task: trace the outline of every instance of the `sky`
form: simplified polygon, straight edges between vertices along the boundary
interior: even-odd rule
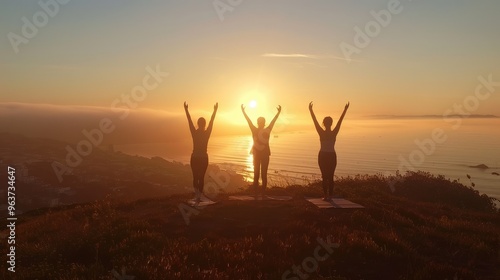
[[[310,122],[306,105],[313,100],[317,114],[339,117],[346,102],[350,101],[349,117],[379,115],[441,115],[469,101],[467,113],[500,115],[500,87],[495,86],[486,99],[474,100],[475,89],[480,85],[478,77],[500,82],[500,33],[499,0],[445,0],[435,1],[411,0],[309,1],[289,0],[271,1],[230,0],[116,1],[41,0],[37,1],[1,1],[0,6],[0,104],[18,110],[40,106],[37,110],[64,111],[70,107],[75,111],[110,110],[116,113],[116,108],[167,115],[183,115],[183,102],[187,101],[194,115],[209,117],[214,104],[219,101],[219,117],[228,123],[245,125],[239,106],[255,99],[257,107],[247,109],[252,118],[262,115],[271,120],[279,103],[287,122]],[[133,93],[138,98],[129,102]]]

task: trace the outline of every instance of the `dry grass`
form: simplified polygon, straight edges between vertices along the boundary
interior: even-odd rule
[[[309,279],[455,279],[498,279],[499,255],[500,215],[492,200],[463,185],[424,173],[409,173],[400,177],[393,194],[389,188],[386,179],[380,176],[358,176],[338,179],[336,185],[337,194],[363,205],[366,209],[319,209],[304,200],[304,196],[321,195],[321,188],[317,182],[306,186],[295,186],[269,191],[280,194],[285,192],[293,196],[293,200],[284,202],[245,202],[224,200],[225,194],[218,197],[219,203],[201,210],[199,214],[190,216],[190,224],[186,225],[177,205],[187,200],[188,196],[175,196],[124,203],[115,203],[108,198],[93,203],[26,213],[20,220],[17,229],[17,243],[18,261],[15,275],[8,274],[4,268],[0,274],[5,279],[116,279],[110,271],[126,268],[126,273],[140,279],[281,279],[283,273],[312,255],[319,237],[326,240],[328,236],[340,245],[327,260],[320,262],[317,271],[309,274]]]

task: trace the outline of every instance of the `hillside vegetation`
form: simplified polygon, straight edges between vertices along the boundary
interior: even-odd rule
[[[191,196],[179,195],[127,202],[115,202],[110,198],[91,203],[31,211],[20,217],[17,229],[17,243],[18,261],[15,274],[2,269],[2,279],[130,279],[126,275],[141,279],[400,279],[500,279],[500,215],[492,199],[456,182],[419,172],[399,175],[393,189],[389,188],[387,179],[380,176],[363,176],[340,178],[335,185],[338,195],[365,206],[365,209],[319,209],[303,198],[322,195],[319,183],[273,189],[268,192],[277,195],[288,194],[294,198],[289,201],[229,201],[226,194],[218,194],[217,204],[191,212],[187,224],[179,208],[187,209],[183,204]],[[318,240],[339,244],[327,251]],[[317,259],[317,247],[324,258]]]

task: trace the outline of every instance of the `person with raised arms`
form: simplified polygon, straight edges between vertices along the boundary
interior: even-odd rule
[[[189,126],[190,131],[193,141],[193,150],[190,161],[190,164],[193,176],[193,185],[195,192],[195,199],[196,203],[199,203],[203,194],[204,182],[205,173],[208,167],[208,159],[207,146],[212,130],[214,121],[218,107],[218,102],[214,106],[214,110],[207,128],[205,130],[206,120],[202,117],[200,117],[197,122],[198,128],[196,129],[193,124],[188,108],[188,104],[184,101],[184,107]]]
[[[349,106],[349,101],[345,106],[344,110],[335,127],[332,129],[333,120],[329,115],[323,119],[324,130],[319,124],[313,111],[313,104],[311,100],[309,104],[309,110],[318,135],[319,134],[321,146],[318,156],[318,164],[320,168],[322,176],[322,184],[324,195],[323,200],[330,201],[333,197],[334,175],[337,164],[337,157],[335,147],[336,138],[338,134],[343,120]]]
[[[253,144],[251,152],[253,155],[253,164],[254,170],[253,187],[255,188],[257,196],[256,197],[258,200],[259,194],[262,199],[267,186],[267,174],[271,152],[270,150],[269,141],[270,135],[276,121],[281,111],[281,106],[278,105],[277,110],[278,112],[270,123],[269,126],[265,127],[265,118],[261,117],[257,118],[257,128],[252,122],[245,111],[245,107],[242,103],[241,109],[246,120],[252,132]],[[262,188],[259,190],[259,178],[262,174]]]

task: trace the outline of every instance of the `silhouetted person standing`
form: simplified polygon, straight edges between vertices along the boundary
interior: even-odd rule
[[[324,201],[333,199],[334,174],[337,164],[337,156],[334,148],[337,135],[339,131],[346,112],[349,107],[349,103],[346,104],[343,112],[334,129],[332,130],[333,121],[331,117],[325,117],[323,120],[324,129],[320,126],[313,111],[313,105],[311,101],[309,105],[309,110],[315,126],[320,138],[321,146],[318,156],[318,162],[322,175],[322,183],[324,194]]]
[[[197,122],[198,127],[196,130],[195,128],[188,110],[188,104],[184,101],[184,108],[187,117],[192,138],[193,138],[193,151],[191,156],[190,163],[193,175],[193,186],[195,190],[195,198],[196,202],[200,202],[203,191],[205,174],[208,166],[208,161],[207,146],[212,130],[214,121],[218,107],[218,102],[214,106],[214,110],[207,128],[205,130],[206,120],[202,117],[200,117]]]
[[[270,135],[274,125],[281,111],[281,106],[276,107],[278,111],[277,113],[271,122],[268,127],[265,127],[265,118],[261,117],[260,116],[257,120],[258,127],[255,127],[246,113],[244,105],[242,103],[241,108],[245,118],[247,121],[252,133],[253,141],[252,151],[253,157],[254,176],[253,180],[253,185],[256,190],[258,196],[259,192],[259,178],[262,174],[262,188],[260,193],[262,197],[267,186],[267,174],[269,163],[269,159],[271,154],[270,150],[269,141]]]

